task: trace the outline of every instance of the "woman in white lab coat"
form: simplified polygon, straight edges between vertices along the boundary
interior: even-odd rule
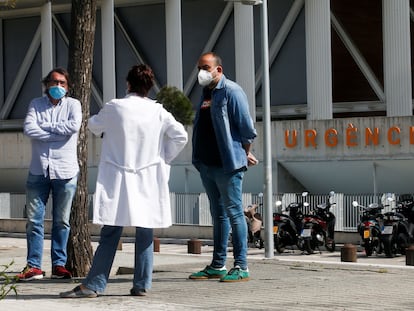
[[[151,288],[153,265],[153,228],[163,228],[172,225],[168,182],[171,162],[186,145],[188,137],[183,125],[179,122],[157,102],[146,97],[154,82],[153,72],[148,65],[137,65],[132,67],[127,76],[128,93],[125,98],[112,100],[104,105],[100,112],[89,119],[88,127],[91,132],[102,137],[102,146],[94,200],[94,223],[103,225],[99,244],[94,257],[91,269],[82,284],[70,291],[59,294],[64,298],[72,298],[95,297],[105,289],[123,226],[136,226],[134,279],[130,295],[141,296],[146,295],[146,290]]]

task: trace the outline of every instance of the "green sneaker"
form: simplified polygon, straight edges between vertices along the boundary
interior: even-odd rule
[[[230,270],[227,274],[220,279],[221,282],[237,282],[248,281],[249,279],[249,273],[248,269],[244,270],[239,267],[240,266],[236,266]]]
[[[198,272],[192,273],[189,277],[189,279],[198,280],[214,279],[218,279],[226,275],[227,274],[227,270],[225,266],[221,268],[216,268],[212,267],[208,264],[204,269]]]

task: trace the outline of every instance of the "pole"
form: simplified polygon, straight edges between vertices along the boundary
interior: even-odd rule
[[[272,168],[271,145],[271,122],[270,99],[269,57],[268,38],[268,23],[267,0],[263,0],[261,7],[261,23],[262,29],[261,33],[262,37],[261,39],[262,47],[262,61],[263,77],[262,81],[263,113],[264,150],[264,209],[265,213],[264,217],[265,223],[264,222],[265,240],[265,258],[272,258],[274,255],[273,218],[272,203],[273,199],[272,190]]]

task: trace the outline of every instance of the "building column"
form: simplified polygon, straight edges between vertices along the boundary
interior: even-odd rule
[[[116,97],[116,85],[115,56],[114,21],[114,0],[103,0],[101,6],[102,26],[102,59],[103,99],[103,103],[105,103]]]
[[[319,120],[332,119],[333,115],[332,102],[332,73],[331,50],[331,34],[330,11],[330,0],[305,0],[305,7],[306,31],[306,64],[307,86],[307,107],[308,109],[307,120]]]
[[[52,15],[51,2],[47,1],[41,8],[41,49],[42,71],[42,77],[44,77],[53,69],[54,65],[53,51],[52,32]]]
[[[0,18],[0,115],[5,99],[5,86],[4,88],[5,83],[4,62],[5,62],[4,57],[4,44],[3,25],[3,20],[4,19]]]
[[[234,3],[234,20],[235,42],[235,71],[237,83],[242,87],[246,94],[249,102],[249,109],[254,122],[256,120],[255,83],[254,39],[254,30],[253,7],[249,5],[244,5],[240,3]]]
[[[410,5],[409,0],[383,0],[383,28],[384,82],[387,117],[402,116],[412,116],[412,88],[411,65],[410,30]]]
[[[170,0],[165,2],[166,26],[166,43],[167,65],[167,84],[170,86],[174,86],[183,91],[183,81],[182,58],[182,37],[181,14],[181,0]]]

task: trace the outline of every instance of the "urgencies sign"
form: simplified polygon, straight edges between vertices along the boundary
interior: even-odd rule
[[[345,156],[354,155],[359,155],[363,157],[380,158],[391,156],[414,156],[414,117],[370,117],[368,118],[360,118],[308,121],[309,120],[295,121],[286,121],[276,122],[276,155],[282,158],[301,157],[314,157],[318,158],[335,157],[341,158]]]

